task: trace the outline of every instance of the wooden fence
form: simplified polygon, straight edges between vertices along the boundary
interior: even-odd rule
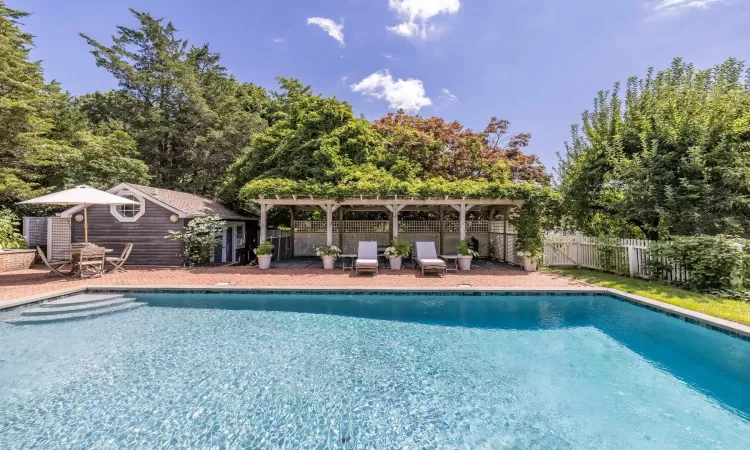
[[[586,236],[579,233],[573,234],[548,233],[546,237],[545,248],[543,260],[544,265],[555,267],[580,267],[628,275],[632,277],[656,278],[668,281],[686,281],[690,275],[688,271],[675,263],[675,270],[655,272],[649,270],[648,262],[656,257],[647,252],[648,247],[655,241],[632,239],[606,239]]]

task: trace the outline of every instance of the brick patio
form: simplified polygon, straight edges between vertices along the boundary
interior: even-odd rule
[[[546,288],[585,288],[591,285],[554,274],[541,272],[529,273],[518,270],[503,270],[473,269],[469,272],[451,273],[443,278],[432,275],[423,276],[410,269],[394,272],[384,269],[377,276],[365,275],[356,276],[352,273],[339,270],[327,271],[320,268],[273,268],[262,272],[257,267],[239,266],[222,267],[180,268],[145,267],[129,267],[126,273],[107,274],[102,278],[80,280],[76,278],[43,278],[48,271],[41,267],[0,274],[0,309],[5,302],[35,295],[51,293],[69,288],[88,285],[181,286],[210,286],[220,284],[257,287],[402,287],[415,288],[480,287],[541,289]]]

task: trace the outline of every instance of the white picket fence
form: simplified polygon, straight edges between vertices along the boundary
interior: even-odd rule
[[[620,239],[616,241],[587,236],[578,233],[570,234],[555,233],[549,232],[546,237],[544,256],[544,264],[553,267],[579,267],[605,271],[628,275],[632,277],[655,278],[671,281],[686,281],[689,277],[689,272],[677,266],[675,270],[656,273],[649,270],[647,262],[654,257],[646,251],[653,241],[633,239]]]

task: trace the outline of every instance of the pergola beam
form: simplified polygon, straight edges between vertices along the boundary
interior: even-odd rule
[[[459,199],[455,198],[439,199],[435,198],[431,199],[415,199],[399,198],[395,199],[359,198],[350,198],[339,201],[299,197],[295,198],[289,197],[287,198],[264,198],[251,201],[259,204],[293,206],[318,206],[325,205],[362,206],[377,206],[386,207],[389,205],[407,205],[411,207],[428,206],[444,206],[462,204],[471,204],[477,206],[523,206],[524,200],[490,199]]]

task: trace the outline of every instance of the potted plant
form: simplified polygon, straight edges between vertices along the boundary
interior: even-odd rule
[[[330,270],[334,268],[335,260],[340,256],[341,250],[337,247],[333,245],[329,246],[322,246],[317,249],[316,254],[317,256],[322,258],[323,262],[324,269]]]
[[[412,247],[411,243],[398,237],[394,237],[392,244],[384,251],[384,255],[389,259],[389,265],[392,270],[400,270],[402,265],[402,260],[410,254]]]
[[[266,269],[270,268],[270,267],[274,245],[268,241],[264,241],[257,246],[254,250],[258,260],[258,264],[260,269]]]
[[[533,257],[533,253],[529,251],[517,251],[517,255],[523,258],[523,265],[524,271],[533,272],[537,270],[537,263],[536,258]]]
[[[478,253],[471,248],[470,245],[471,239],[460,240],[457,244],[457,253],[459,257],[458,262],[458,266],[460,270],[469,271],[471,267],[471,264],[473,257],[478,257]]]

